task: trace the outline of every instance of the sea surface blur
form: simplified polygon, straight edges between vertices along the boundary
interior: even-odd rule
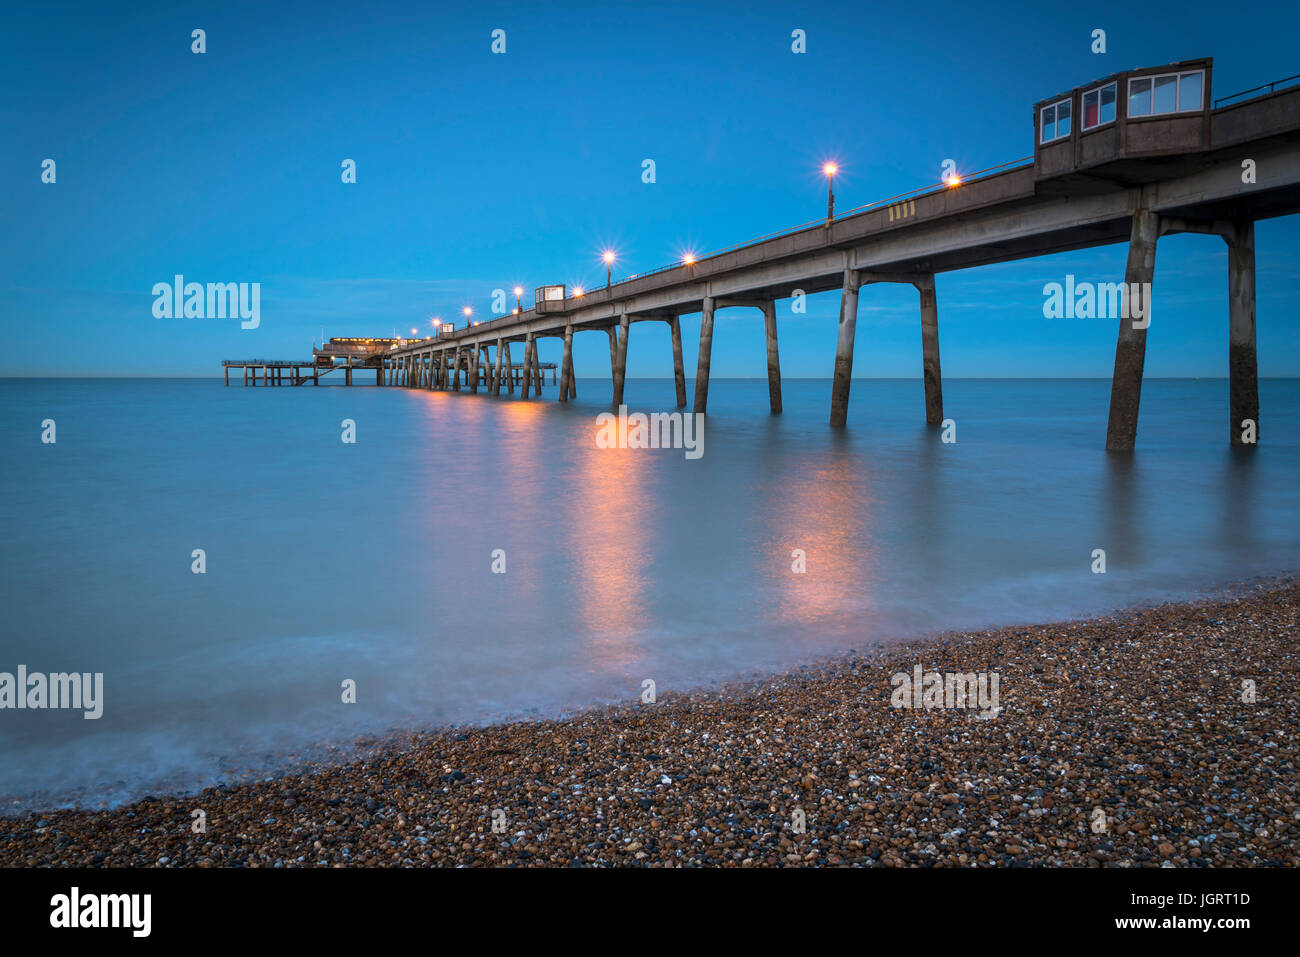
[[[947,380],[943,388],[957,443],[925,425],[920,381],[855,380],[847,430],[828,428],[829,381],[787,380],[784,415],[769,416],[765,380],[714,381],[700,460],[679,450],[598,449],[596,414],[608,408],[609,380],[579,380],[579,401],[562,406],[549,382],[542,401],[373,387],[223,388],[220,380],[0,379],[1,672],[104,672],[103,718],[85,721],[80,711],[0,710],[0,813],[75,803],[92,807],[274,771],[292,760],[375,733],[553,714],[602,702],[638,700],[646,677],[662,692],[778,669],[841,651],[938,631],[1094,615],[1300,567],[1300,380],[1263,380],[1261,446],[1246,452],[1229,448],[1225,380],[1151,380],[1144,385],[1137,453],[1109,456],[1103,449],[1110,383],[1096,380]],[[672,380],[629,380],[625,400],[632,410],[672,411]],[[57,443],[41,443],[42,420],[56,421]],[[342,419],[356,421],[356,444],[341,442]],[[206,574],[192,574],[193,550],[205,550]],[[341,702],[344,680],[356,681],[356,704]],[[1106,550],[1106,574],[1092,573],[1096,548]],[[795,549],[806,553],[806,573],[794,573]],[[493,573],[495,549],[504,550],[505,574]]]

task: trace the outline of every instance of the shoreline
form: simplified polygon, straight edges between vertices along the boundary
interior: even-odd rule
[[[660,696],[656,704],[606,705],[558,718],[446,729],[357,744],[371,749],[354,760],[100,810],[53,810],[0,820],[0,866],[418,866],[489,865],[1300,866],[1300,776],[1293,739],[1300,703],[1291,693],[1300,649],[1300,579],[1284,576],[1189,601],[1147,605],[1097,618],[949,633],[828,658],[771,676]],[[996,675],[1001,711],[993,717],[969,708],[896,708],[890,678],[930,671]],[[1256,701],[1243,701],[1246,680],[1253,681]],[[206,832],[194,833],[195,811],[202,811]]]

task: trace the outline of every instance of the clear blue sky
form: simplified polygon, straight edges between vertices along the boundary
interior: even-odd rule
[[[317,336],[405,333],[468,306],[487,316],[494,287],[603,280],[599,250],[616,247],[622,273],[639,271],[816,218],[826,209],[820,162],[833,157],[844,166],[836,197],[843,209],[937,181],[945,157],[969,172],[1030,154],[1034,101],[1120,69],[1213,55],[1215,96],[1300,72],[1300,6],[1293,3],[909,3],[423,3],[30,4],[8,8],[0,35],[1,123],[0,190],[0,375],[216,375],[222,357],[306,357]],[[946,376],[1108,376],[1113,362],[1115,322],[1042,318],[1044,282],[1122,279],[1124,245],[939,276],[941,356]],[[1225,376],[1227,367],[1226,252],[1219,238],[1177,235],[1160,240],[1147,375]],[[1300,374],[1300,217],[1257,226],[1260,374]],[[915,377],[921,368],[915,291],[873,285],[862,295],[855,374]],[[261,282],[261,328],[243,332],[235,320],[155,319],[150,288],[179,272],[194,281]],[[814,297],[805,316],[779,308],[785,375],[827,377],[833,364],[837,293]],[[755,310],[721,312],[712,356],[715,376],[763,376],[762,321]],[[671,375],[668,335],[660,323],[632,327],[629,375]],[[608,375],[606,337],[577,337],[578,375]],[[682,320],[692,370],[698,317]],[[1107,30],[1108,53],[1090,53],[1092,29]],[[207,54],[190,53],[192,29],[207,30]],[[340,183],[342,159],[357,161],[358,183]],[[41,184],[41,161],[57,160],[57,184]],[[507,54],[490,53],[492,29],[506,30]],[[791,30],[806,30],[807,54],[791,53]],[[657,183],[641,182],[644,158],[656,160]]]

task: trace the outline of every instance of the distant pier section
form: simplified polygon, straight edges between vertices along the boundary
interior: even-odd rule
[[[354,372],[375,371],[375,385],[391,385],[460,390],[462,371],[466,385],[473,393],[478,391],[480,372],[477,360],[467,355],[442,359],[437,368],[429,367],[418,370],[398,352],[414,345],[431,343],[435,339],[373,338],[345,337],[329,339],[322,347],[314,347],[311,360],[223,359],[225,386],[230,386],[230,369],[242,370],[244,386],[284,386],[319,385],[321,378],[336,371],[342,371],[345,387],[354,385]],[[506,361],[483,373],[484,385],[499,395],[499,381],[504,379],[509,395],[518,387],[526,398],[524,378],[531,371],[530,383],[541,396],[547,372],[551,372],[551,385],[557,384],[558,364],[535,361],[527,368],[508,359],[508,349]]]

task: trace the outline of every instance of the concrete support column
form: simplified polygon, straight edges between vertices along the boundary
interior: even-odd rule
[[[500,395],[501,387],[503,345],[502,340],[498,338],[496,344],[496,349],[494,369],[492,380],[492,393],[495,397]]]
[[[479,382],[479,348],[476,343],[472,348],[469,357],[469,371],[468,373],[470,390],[472,394],[477,394]]]
[[[697,413],[706,413],[710,369],[714,314],[714,298],[705,296],[703,304],[693,411]]]
[[[624,403],[624,393],[629,332],[630,332],[630,316],[625,312],[620,316],[616,361],[614,373],[613,394],[613,404],[616,408]]]
[[[521,382],[521,399],[529,398],[532,382],[531,364],[536,343],[532,332],[527,332],[525,339],[525,351]]]
[[[767,368],[770,410],[771,414],[780,414],[782,410],[781,377],[780,373],[775,301],[769,301],[763,305],[765,324]]]
[[[563,344],[563,354],[561,366],[558,401],[567,402],[570,397],[570,392],[573,376],[572,353],[573,327],[569,323],[565,328]]]
[[[934,275],[930,274],[915,283],[920,295],[920,302],[924,385],[926,420],[928,425],[940,425],[943,420],[942,382],[937,321],[937,298]]]
[[[1243,419],[1254,422],[1254,435],[1257,443],[1259,434],[1259,404],[1256,335],[1255,243],[1253,221],[1237,223],[1228,239],[1229,294],[1230,441],[1233,446],[1247,445],[1242,441]]]
[[[453,374],[452,387],[453,391],[460,392],[461,382],[460,372],[461,360],[461,351],[458,344],[453,353]]]
[[[503,343],[505,370],[504,372],[508,396],[514,394],[514,374],[512,352],[512,344],[508,339]]]
[[[860,282],[860,274],[855,270],[844,270],[831,403],[830,423],[833,427],[846,425],[850,391]]]
[[[1120,322],[1115,359],[1106,443],[1107,451],[1132,451],[1135,445],[1145,354],[1147,328],[1151,318],[1151,297],[1148,293],[1153,279],[1156,247],[1159,230],[1159,216],[1144,206],[1134,213],[1125,276],[1125,300],[1129,306]],[[1140,320],[1135,317],[1137,310],[1144,313]],[[1140,303],[1143,310],[1134,308]]]
[[[673,316],[669,323],[671,335],[676,397],[676,404],[678,408],[684,408],[687,402],[682,345],[679,317]]]

